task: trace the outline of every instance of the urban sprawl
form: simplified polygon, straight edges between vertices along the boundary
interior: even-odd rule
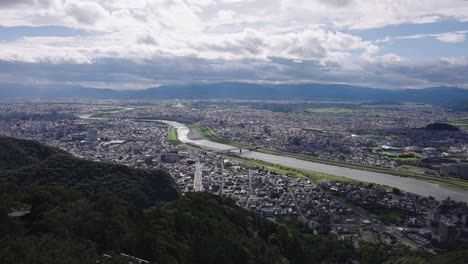
[[[439,201],[431,197],[423,197],[390,187],[344,179],[311,179],[281,172],[270,167],[243,159],[232,153],[212,151],[177,141],[177,131],[169,126],[155,120],[169,120],[193,125],[189,135],[195,139],[203,138],[207,130],[211,135],[246,148],[279,151],[347,164],[352,164],[406,172],[429,177],[441,177],[461,182],[468,179],[468,120],[465,114],[425,105],[399,104],[372,104],[337,102],[264,102],[242,101],[173,101],[155,102],[135,101],[59,101],[7,102],[0,104],[0,135],[37,140],[69,152],[75,156],[89,160],[117,163],[139,168],[164,169],[173,176],[182,192],[204,191],[232,198],[239,206],[250,209],[273,221],[299,220],[314,228],[315,232],[333,234],[344,240],[352,241],[358,246],[360,240],[397,245],[401,243],[416,249],[421,248],[434,253],[438,250],[468,243],[468,209],[466,204],[449,198]],[[432,129],[421,129],[433,123],[453,124],[460,130]]]

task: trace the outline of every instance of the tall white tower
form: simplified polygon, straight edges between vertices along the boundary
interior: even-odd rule
[[[200,163],[200,161],[197,161],[195,165],[195,169],[194,184],[194,188],[193,186],[194,191],[199,192],[203,191],[202,178],[202,170],[203,164]]]

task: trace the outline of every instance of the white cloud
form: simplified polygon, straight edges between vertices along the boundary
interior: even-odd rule
[[[90,2],[67,2],[64,7],[67,14],[73,18],[77,23],[87,25],[95,25],[98,21],[106,18],[110,14],[98,3],[94,2]]]
[[[468,5],[459,0],[415,0],[411,1],[395,0],[193,0],[0,0],[0,26],[34,26],[55,25],[80,29],[89,33],[82,37],[29,37],[7,42],[0,42],[0,60],[36,63],[59,63],[91,64],[107,58],[130,60],[135,62],[160,59],[180,59],[208,61],[221,61],[216,67],[223,67],[222,61],[238,70],[248,67],[235,62],[245,61],[268,68],[270,72],[257,72],[258,76],[288,76],[293,79],[296,74],[285,69],[294,69],[300,75],[303,66],[312,77],[317,78],[309,69],[326,72],[334,77],[357,76],[367,69],[367,65],[393,65],[407,62],[397,54],[383,54],[381,46],[397,39],[430,37],[448,43],[464,42],[466,31],[457,31],[440,34],[424,34],[384,39],[372,42],[346,32],[350,29],[366,29],[406,23],[428,23],[447,18],[468,22]],[[276,60],[293,63],[294,67],[285,63],[277,63]],[[249,71],[255,71],[250,64]]]
[[[13,42],[0,42],[0,59],[34,62],[39,61],[49,61],[53,62],[68,61],[74,61],[78,63],[89,63],[97,59],[105,58],[148,59],[159,56],[189,57],[204,59],[222,59],[227,60],[250,59],[268,60],[272,57],[277,57],[294,60],[315,60],[322,63],[336,60],[338,54],[350,51],[373,54],[379,50],[377,46],[358,37],[340,32],[334,32],[320,28],[309,28],[291,32],[271,33],[267,34],[261,31],[253,29],[247,29],[236,33],[208,34],[192,35],[189,39],[184,33],[168,33],[161,29],[142,28],[138,30],[131,29],[83,37],[29,37]]]
[[[428,23],[437,21],[442,18],[452,18],[462,21],[468,19],[468,5],[458,0],[415,0],[411,1],[399,0],[363,0],[343,1],[337,0],[333,1],[317,0],[308,1],[304,0],[282,0],[281,5],[284,12],[288,12],[295,17],[296,20],[321,21],[327,21],[332,24],[339,27],[358,29],[363,29],[381,27],[388,25],[395,25],[407,23]]]
[[[464,34],[454,33],[445,33],[447,34],[443,34],[436,37],[439,40],[443,42],[450,43],[459,43],[464,42],[465,38],[465,36]]]
[[[463,30],[465,31],[460,31],[448,32],[436,34],[419,34],[403,36],[396,37],[392,38],[388,37],[388,36],[382,39],[380,39],[375,42],[377,44],[382,43],[386,43],[390,42],[394,40],[414,39],[433,38],[446,43],[459,43],[464,42],[465,38],[465,34],[467,34],[468,30]]]
[[[70,13],[66,12],[68,6],[77,9],[88,7],[89,17],[80,12],[79,23],[73,26],[87,28],[93,14],[103,15],[101,7],[108,13],[117,12],[124,9],[132,12],[136,10],[143,11],[148,18],[165,21],[171,16],[183,25],[195,17],[205,22],[216,13],[226,9],[242,15],[246,18],[255,17],[261,14],[266,14],[263,19],[267,18],[269,24],[284,25],[293,23],[300,26],[325,23],[347,28],[374,28],[392,24],[413,23],[427,23],[437,21],[442,18],[451,18],[461,21],[468,21],[468,5],[458,0],[416,0],[412,1],[400,0],[252,0],[121,0],[98,0],[94,1],[82,0],[2,0],[0,4],[0,8],[4,14],[0,19],[2,25],[24,25],[53,24],[68,25]],[[94,25],[99,28],[106,25]],[[161,13],[166,15],[160,17]]]

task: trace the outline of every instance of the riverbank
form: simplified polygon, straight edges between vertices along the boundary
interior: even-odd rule
[[[174,127],[170,127],[168,130],[169,137],[169,141],[173,144],[177,144],[176,145],[183,143],[178,139],[175,128]]]
[[[236,155],[228,154],[224,154],[223,156],[246,163],[263,168],[267,169],[276,173],[301,178],[305,178],[310,180],[318,184],[322,180],[329,180],[345,182],[361,182],[356,180],[344,177],[337,176],[329,174],[309,171],[297,169],[290,167],[253,159],[246,158]]]
[[[347,168],[394,175],[401,177],[408,177],[420,180],[422,180],[437,184],[442,184],[462,188],[468,191],[468,181],[465,181],[453,178],[423,175],[414,173],[409,171],[397,170],[386,168],[382,168],[369,166],[360,164],[356,164],[338,161],[320,158],[308,155],[287,152],[283,151],[264,148],[255,148],[256,152],[279,156],[284,156],[306,161]],[[198,124],[191,124],[189,127],[196,130],[206,139],[219,143],[241,148],[254,149],[254,147],[249,145],[232,141],[219,136],[215,131],[205,126]]]

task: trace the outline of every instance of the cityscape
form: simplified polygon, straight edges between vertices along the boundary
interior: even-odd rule
[[[296,158],[310,157],[313,161],[360,169],[375,168],[377,172],[395,173],[393,177],[409,177],[457,188],[466,199],[468,170],[468,127],[464,125],[432,130],[430,124],[460,124],[467,117],[461,112],[453,112],[427,105],[371,105],[348,103],[318,102],[310,103],[284,102],[271,105],[253,102],[223,101],[187,101],[158,101],[155,105],[144,102],[95,101],[10,103],[1,105],[0,120],[0,135],[35,140],[66,151],[79,158],[94,161],[115,163],[137,168],[160,169],[168,171],[183,193],[194,192],[206,192],[231,198],[240,206],[255,212],[272,221],[282,222],[296,220],[303,222],[319,233],[331,234],[342,240],[353,242],[357,247],[360,240],[391,245],[403,245],[435,254],[442,249],[466,244],[468,240],[468,212],[467,201],[452,197],[436,198],[429,195],[417,195],[395,187],[325,174],[310,175],[300,170],[241,156],[238,152],[261,151],[279,154],[289,153]],[[189,125],[188,139],[195,143],[185,143],[177,138],[182,136],[180,128],[170,126],[171,122],[157,120],[172,120]],[[231,149],[218,149],[197,145],[197,140],[210,140],[232,145]],[[295,109],[286,111],[276,111],[277,107]]]
[[[53,0],[0,0],[0,264],[468,264],[468,0]]]

